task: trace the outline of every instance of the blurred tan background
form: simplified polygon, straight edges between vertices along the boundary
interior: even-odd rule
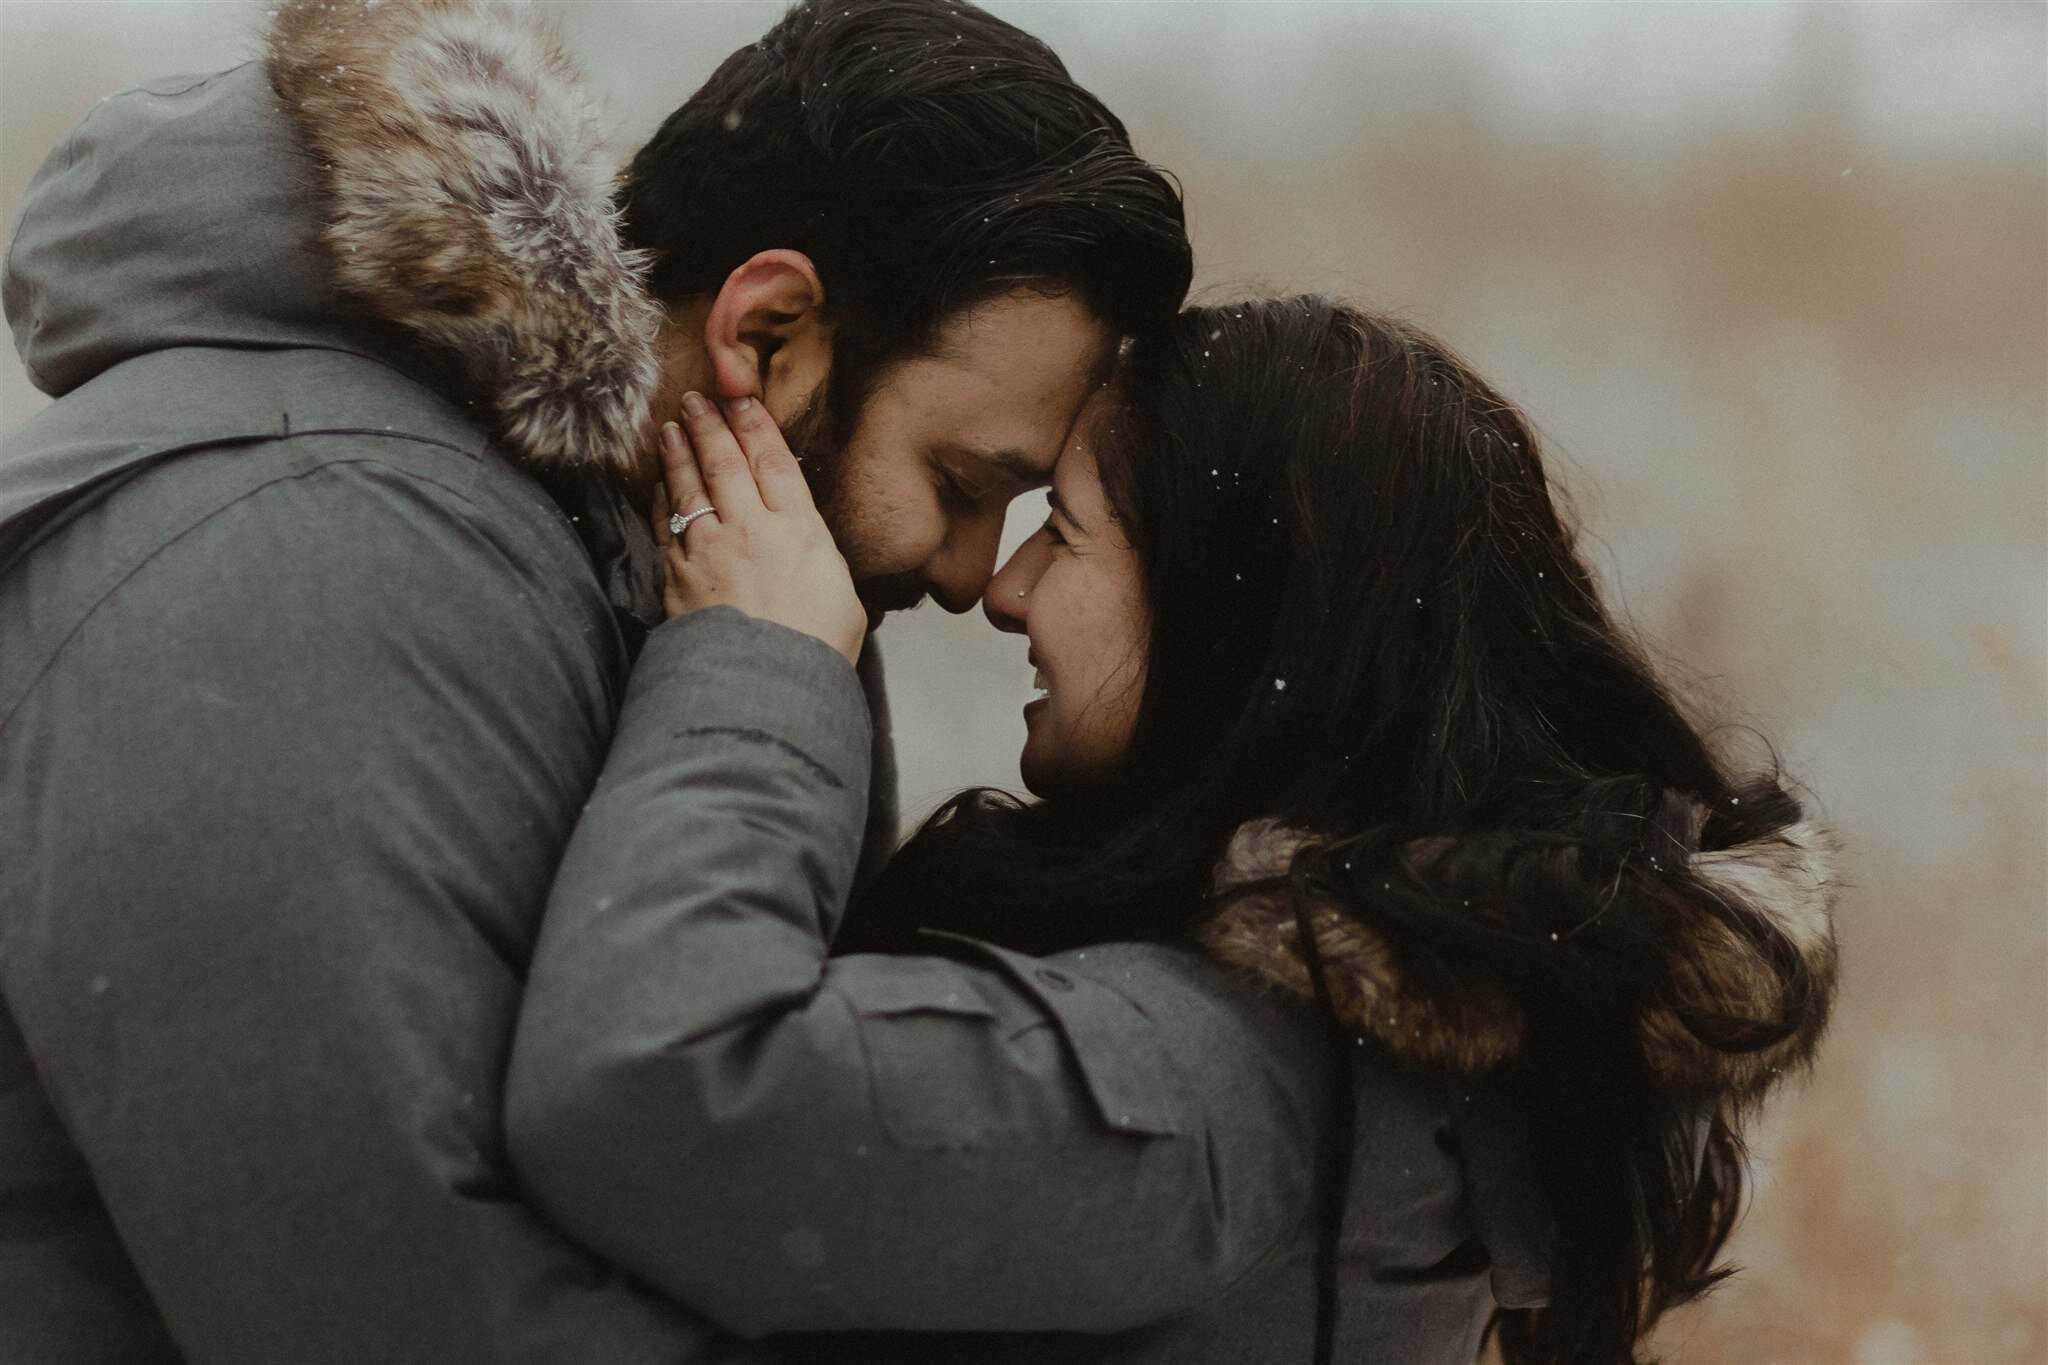
[[[994,9],[1043,37],[1126,119],[1140,148],[1184,179],[1203,295],[1311,288],[1352,294],[1429,324],[1522,401],[1546,432],[1609,585],[1697,696],[1767,736],[1847,840],[1852,888],[1841,913],[1848,985],[1833,1038],[1812,1081],[1780,1102],[1756,1135],[1755,1204],[1732,1250],[1745,1273],[1662,1334],[1672,1362],[2048,1362],[2048,370],[2048,8],[2038,3],[1407,5],[1012,0]],[[42,155],[97,96],[149,75],[222,66],[254,51],[261,4],[0,1],[0,200],[9,216]],[[1028,682],[1021,642],[928,607],[886,627],[909,817],[969,782],[1013,784]],[[623,154],[727,52],[770,25],[777,3],[615,3],[554,5],[611,111]],[[40,404],[10,352],[0,364],[0,415],[10,427]],[[1027,499],[1012,515],[1015,538],[1042,515]]]

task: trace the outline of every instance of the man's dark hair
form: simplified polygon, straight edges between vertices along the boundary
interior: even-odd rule
[[[760,250],[788,247],[810,257],[824,282],[827,315],[839,326],[834,366],[871,373],[878,363],[931,347],[942,325],[960,310],[1020,287],[1077,296],[1122,336],[1163,329],[1180,306],[1193,272],[1181,198],[1173,181],[1134,153],[1122,122],[1074,80],[1046,44],[969,4],[927,0],[804,0],[758,42],[733,54],[633,158],[619,196],[625,239],[655,255],[649,287],[665,303],[715,291],[735,268]]]

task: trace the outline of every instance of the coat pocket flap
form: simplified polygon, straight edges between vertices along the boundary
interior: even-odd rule
[[[925,1012],[994,1019],[998,1014],[964,978],[959,964],[944,959],[908,957],[868,957],[856,955],[842,960],[842,968],[834,973],[833,987],[860,1016],[883,1017]]]
[[[1035,958],[971,938],[928,931],[992,959],[1056,1020],[1102,1118],[1112,1129],[1153,1136],[1175,1136],[1184,1130],[1173,1096],[1171,1064],[1149,1018],[1120,993],[1052,959]]]

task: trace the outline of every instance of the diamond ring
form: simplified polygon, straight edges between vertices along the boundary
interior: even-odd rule
[[[716,516],[716,509],[708,504],[686,513],[675,513],[669,518],[668,529],[679,542],[688,527],[694,520],[707,515]]]

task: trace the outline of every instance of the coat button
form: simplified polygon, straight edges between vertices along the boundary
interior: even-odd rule
[[[1053,968],[1045,967],[1037,970],[1036,975],[1038,980],[1046,986],[1059,991],[1072,991],[1075,987],[1074,982],[1069,976]]]

